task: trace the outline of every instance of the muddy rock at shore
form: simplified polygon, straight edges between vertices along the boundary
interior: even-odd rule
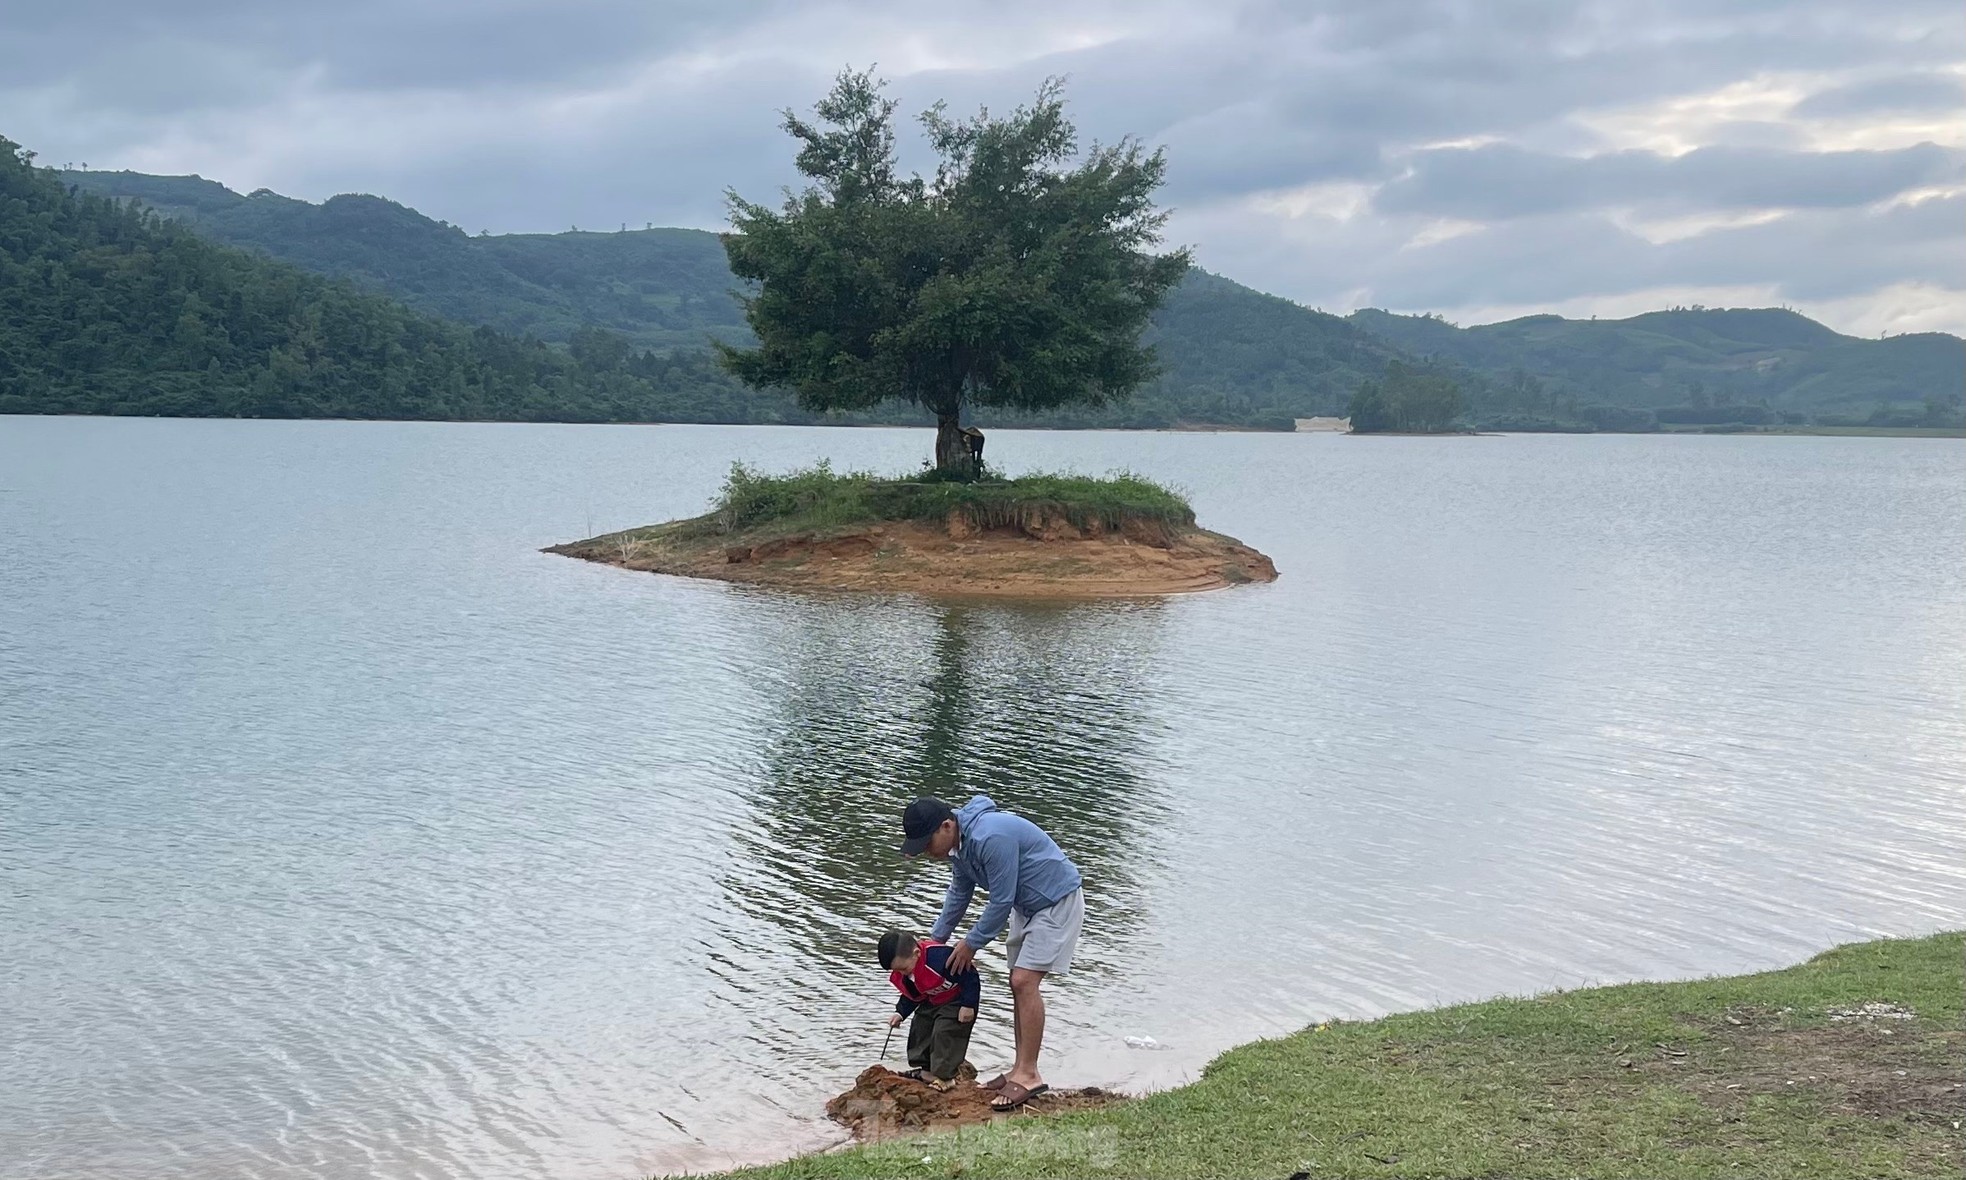
[[[1075,1090],[1050,1090],[1031,1099],[1022,1110],[1005,1113],[989,1109],[995,1094],[978,1086],[973,1068],[965,1064],[952,1089],[944,1091],[875,1064],[860,1074],[853,1087],[830,1100],[825,1108],[830,1118],[850,1129],[857,1140],[868,1141],[984,1123],[999,1119],[1019,1117],[1023,1112],[1046,1113],[1090,1109],[1123,1102],[1126,1098],[1095,1087]]]

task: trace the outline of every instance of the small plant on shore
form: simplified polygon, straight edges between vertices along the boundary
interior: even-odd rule
[[[638,556],[643,545],[643,541],[630,531],[615,535],[615,541],[618,559],[624,564]]]
[[[723,532],[736,532],[778,520],[797,519],[813,527],[844,524],[870,518],[862,490],[875,478],[865,473],[835,474],[829,461],[822,460],[812,467],[780,475],[768,475],[739,462],[732,465],[712,512]]]

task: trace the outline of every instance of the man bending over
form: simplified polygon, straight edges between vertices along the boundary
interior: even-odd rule
[[[948,859],[952,876],[942,911],[928,938],[946,942],[967,911],[977,886],[988,892],[987,904],[964,938],[952,949],[946,966],[953,975],[969,968],[975,953],[1007,929],[1006,946],[1013,1002],[1014,1064],[1008,1072],[982,1085],[998,1092],[991,1109],[1011,1111],[1048,1089],[1038,1069],[1045,1019],[1041,987],[1046,976],[1068,972],[1084,917],[1080,871],[1045,832],[1026,819],[1001,811],[988,796],[977,795],[957,810],[939,798],[923,796],[910,803],[903,813],[903,855]]]

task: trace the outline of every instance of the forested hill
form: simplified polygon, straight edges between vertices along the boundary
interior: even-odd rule
[[[671,351],[678,363],[713,338],[748,339],[719,237],[703,230],[655,229],[478,236],[378,196],[342,195],[316,205],[263,190],[244,196],[202,177],[70,171],[60,176],[77,189],[142,204],[215,240],[255,250],[396,298],[425,312],[554,341],[568,341],[586,324],[617,332],[637,346]],[[1292,416],[1338,413],[1362,379],[1379,374],[1400,349],[1345,322],[1204,272],[1192,272],[1156,316],[1149,334],[1165,370],[1158,380],[1121,405],[1028,415],[989,412],[990,420],[1005,424],[1154,427],[1194,422],[1285,427]],[[789,401],[769,398],[743,407],[734,421],[808,420]],[[870,416],[875,420],[919,422],[919,414],[900,408]]]
[[[1463,330],[1437,318],[1364,310],[1342,319],[1194,270],[1171,294],[1147,333],[1164,367],[1162,376],[1122,404],[1031,415],[985,411],[983,424],[1160,427],[1191,423],[1285,428],[1292,417],[1341,413],[1361,382],[1383,375],[1390,360],[1432,365],[1458,383],[1474,425],[1520,429],[1649,429],[1664,421],[1953,423],[1966,379],[1966,342],[1942,333],[1869,341],[1843,336],[1798,314],[1777,310],[1672,310],[1615,321],[1574,321],[1546,315]],[[434,316],[571,346],[574,357],[535,345],[522,355],[565,375],[559,387],[528,377],[536,392],[516,401],[474,401],[458,416],[754,422],[821,421],[782,396],[745,391],[713,368],[706,349],[710,339],[748,340],[717,234],[683,228],[475,236],[382,197],[345,194],[316,205],[263,190],[245,196],[206,179],[121,172],[63,172],[59,179],[82,193],[138,202],[203,236],[341,279]],[[133,412],[230,413],[245,402],[186,378],[186,358],[167,349],[148,356],[166,375]],[[328,402],[266,402],[247,412],[327,413]],[[645,385],[595,395],[597,375],[615,370]],[[908,407],[890,406],[850,421],[920,422]],[[437,398],[418,402],[402,416],[448,416]],[[418,319],[419,330],[452,339],[445,326]],[[183,238],[182,232],[145,221],[155,234]]]
[[[703,347],[708,336],[734,340],[746,334],[721,243],[715,234],[687,228],[476,236],[382,197],[346,193],[316,205],[262,189],[246,196],[201,177],[70,171],[61,178],[84,191],[142,203],[216,241],[259,251],[321,274],[341,277],[435,315],[562,343],[586,325],[618,332],[640,348]]]
[[[1875,340],[1846,336],[1792,311],[1780,309],[1723,309],[1689,308],[1648,313],[1622,320],[1572,320],[1548,314],[1463,329],[1436,317],[1397,315],[1371,308],[1352,313],[1349,321],[1415,355],[1435,357],[1487,373],[1506,385],[1527,376],[1585,402],[1644,408],[1678,405],[1766,404],[1795,411],[1869,410],[1881,403],[1943,402],[1966,389],[1966,341],[1944,333],[1904,335]]]
[[[1278,419],[1338,414],[1362,381],[1382,375],[1389,361],[1410,359],[1396,346],[1343,320],[1194,268],[1169,295],[1144,337],[1156,349],[1164,374],[1141,397],[1170,404],[1172,417],[1203,421],[1276,424]]]
[[[732,396],[731,383],[703,357],[636,356],[620,338],[589,332],[569,350],[451,323],[277,261],[212,243],[135,205],[68,189],[52,170],[35,168],[17,145],[0,137],[0,413],[112,413],[157,415],[576,420],[663,419],[708,406],[732,415],[775,399],[757,394],[719,406],[717,398]]]

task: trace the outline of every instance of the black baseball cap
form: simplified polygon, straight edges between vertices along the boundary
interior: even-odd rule
[[[880,965],[883,969],[892,970],[894,961],[901,954],[903,941],[913,937],[898,929],[890,929],[883,934],[878,942],[877,951]],[[907,948],[912,951],[913,947]]]
[[[933,834],[945,820],[954,819],[954,811],[947,802],[932,796],[923,796],[915,799],[904,810],[902,823],[905,839],[899,850],[904,855],[917,855],[925,851]]]

